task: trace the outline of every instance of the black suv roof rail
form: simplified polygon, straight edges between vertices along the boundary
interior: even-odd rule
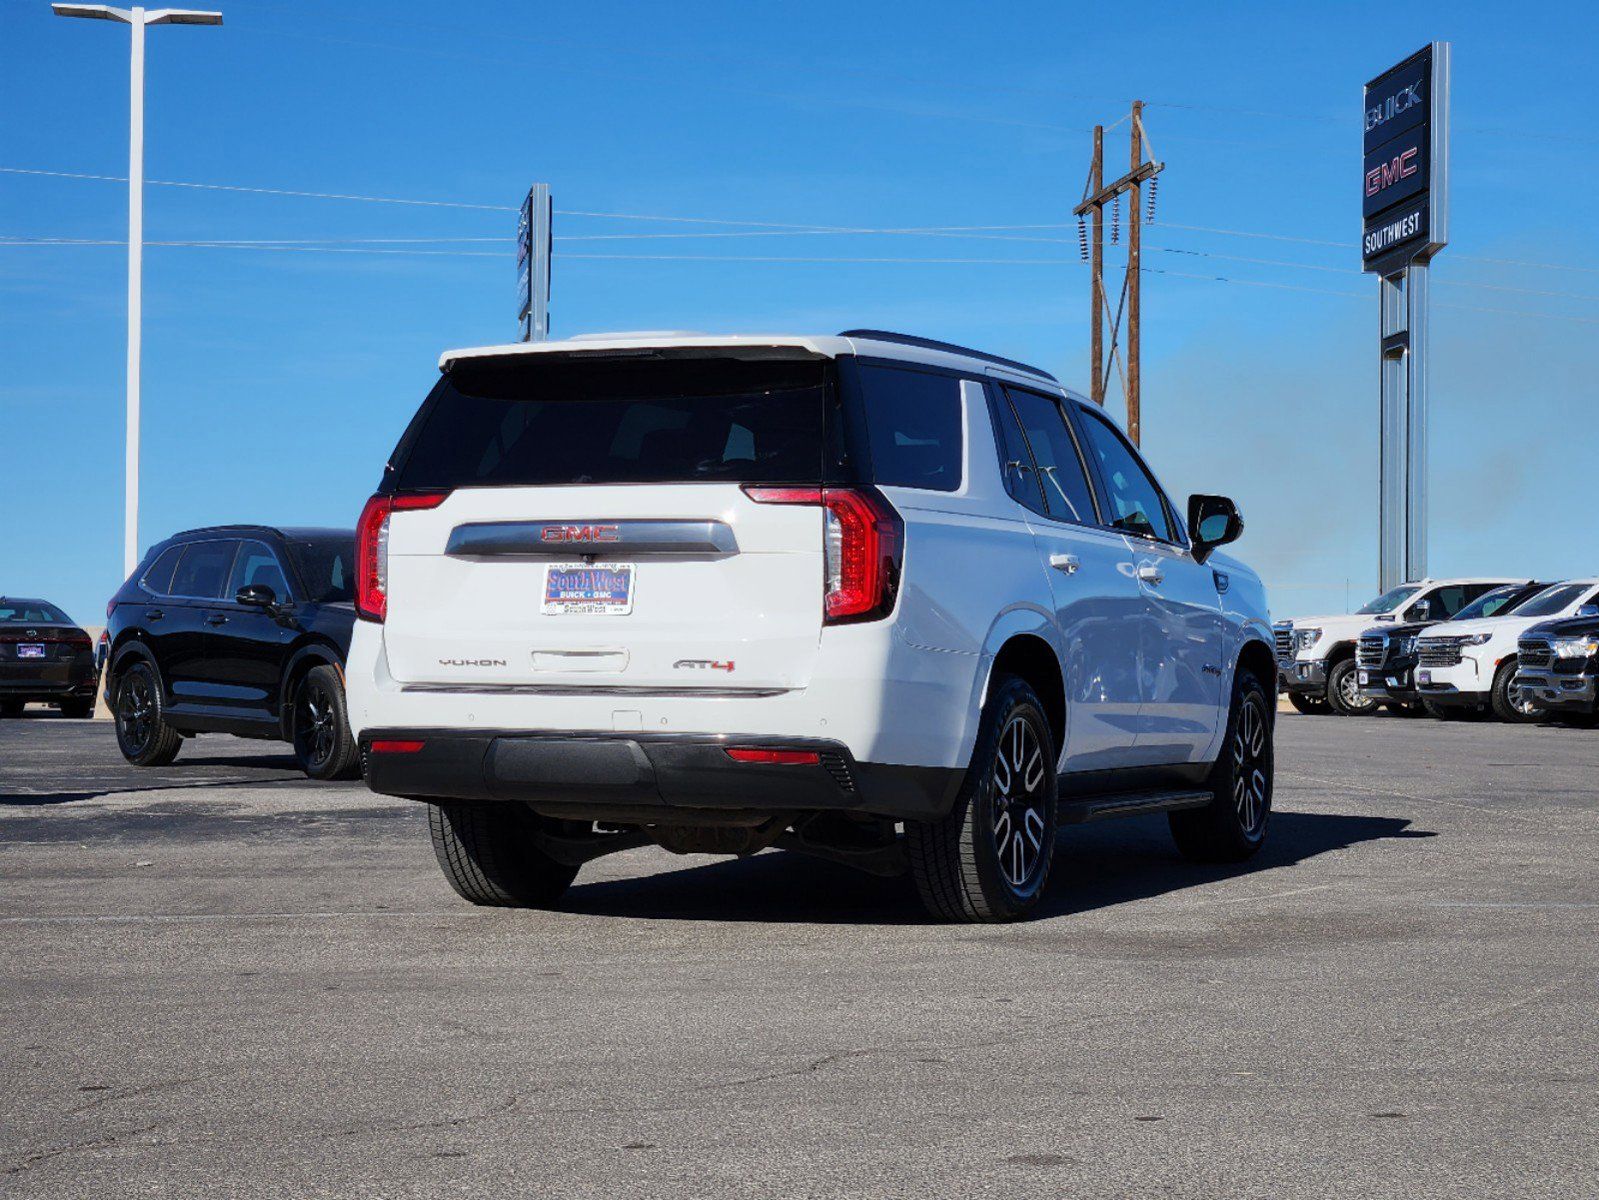
[[[1046,371],[1026,363],[944,341],[888,331],[867,329],[854,329],[841,332],[838,336],[879,341],[947,352],[986,361],[1038,376],[1058,384],[1056,377]]]
[[[256,532],[275,534],[282,537],[282,530],[276,527],[259,524],[226,524],[200,527],[180,531],[171,538],[180,538],[202,533],[223,533]]]

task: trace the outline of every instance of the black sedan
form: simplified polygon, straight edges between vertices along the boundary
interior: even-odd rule
[[[29,701],[56,705],[65,717],[90,718],[94,709],[97,674],[92,642],[88,634],[59,608],[43,600],[0,596],[0,717],[18,718]]]

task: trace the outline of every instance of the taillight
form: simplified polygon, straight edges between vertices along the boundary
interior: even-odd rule
[[[903,522],[890,503],[873,488],[772,487],[749,485],[743,489],[753,502],[767,504],[819,506],[824,509],[824,623],[839,624],[879,619],[892,613],[899,583],[904,543]]]
[[[389,519],[393,511],[433,509],[443,503],[449,493],[426,493],[395,495],[375,495],[368,500],[358,520],[356,532],[356,588],[355,607],[358,617],[380,623],[385,620],[387,604]]]

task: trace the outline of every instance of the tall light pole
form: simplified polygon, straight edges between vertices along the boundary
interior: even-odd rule
[[[101,5],[56,4],[51,4],[56,15],[123,22],[131,26],[128,272],[127,319],[124,574],[130,575],[139,562],[138,511],[142,329],[142,225],[144,52],[145,26],[166,24],[221,25],[221,12],[172,9],[147,10],[143,8],[122,9]]]

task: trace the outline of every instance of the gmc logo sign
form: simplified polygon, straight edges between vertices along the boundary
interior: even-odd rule
[[[581,543],[585,544],[614,543],[620,540],[619,526],[613,524],[571,524],[567,525],[546,525],[541,528],[540,541],[546,544],[566,544]]]
[[[1412,146],[1392,158],[1367,171],[1365,177],[1365,194],[1369,197],[1375,196],[1392,185],[1415,174],[1419,169],[1415,161],[1418,151],[1418,147]]]

